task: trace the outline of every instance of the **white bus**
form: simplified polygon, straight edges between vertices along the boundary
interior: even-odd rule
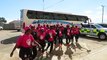
[[[43,21],[44,19],[45,23],[47,21],[51,21],[49,20],[56,22],[54,21],[58,21],[58,23],[62,21],[65,21],[65,22],[69,21],[71,23],[79,23],[88,21],[88,17],[86,16],[77,15],[71,14],[62,13],[54,12],[38,11],[32,10],[22,9],[21,12],[21,17],[20,15],[21,21],[21,28],[22,28],[35,22],[36,21],[38,21],[39,24],[39,21]],[[62,22],[62,23],[63,23],[64,22]]]

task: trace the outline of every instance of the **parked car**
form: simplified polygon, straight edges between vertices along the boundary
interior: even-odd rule
[[[3,30],[3,28],[4,27],[0,26],[0,30]]]
[[[105,40],[107,37],[107,28],[105,28],[98,24],[82,24],[82,28],[80,30],[80,34],[87,35],[89,35],[97,37],[102,40]]]
[[[105,28],[107,28],[107,24],[105,23],[102,23],[98,24]]]

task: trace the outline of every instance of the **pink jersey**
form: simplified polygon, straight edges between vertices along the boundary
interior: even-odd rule
[[[62,37],[62,33],[63,32],[59,31],[59,37]]]
[[[70,36],[70,28],[68,28],[67,31],[67,36]]]
[[[16,46],[21,47],[29,48],[33,46],[31,45],[34,40],[33,36],[30,34],[29,35],[23,34],[25,35],[21,35],[18,39],[16,43]]]
[[[53,30],[49,30],[48,32],[50,36],[49,41],[53,41],[54,39],[53,35],[54,37],[54,31]]]
[[[40,37],[40,40],[45,40],[46,33],[44,32],[45,33],[41,33],[39,37]]]
[[[56,36],[56,32],[54,28],[52,31],[53,31],[53,36]]]
[[[74,35],[74,29],[76,28],[72,27],[71,30],[71,35]]]
[[[39,38],[40,34],[40,29],[37,29],[37,35]]]
[[[60,28],[62,32],[64,31],[64,27],[62,25],[61,28]]]
[[[34,29],[35,32],[37,32],[37,29]]]
[[[74,28],[74,34],[79,34],[79,28]]]

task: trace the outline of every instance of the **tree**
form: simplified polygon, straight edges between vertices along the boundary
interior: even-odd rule
[[[0,22],[6,23],[7,22],[5,18],[4,17],[0,17]]]

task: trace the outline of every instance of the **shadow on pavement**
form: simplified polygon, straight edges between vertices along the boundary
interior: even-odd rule
[[[13,30],[10,32],[13,33],[19,32],[21,31]]]
[[[67,47],[67,50],[65,52],[66,56],[67,54],[71,60],[72,60],[72,56],[73,52],[70,47]]]
[[[71,48],[73,48],[76,52],[76,47],[74,43],[71,43]]]
[[[107,39],[105,40],[100,40],[99,38],[88,36],[81,36],[79,37],[84,38],[90,40],[101,42],[102,41],[107,41]]]
[[[16,37],[12,37],[1,41],[1,44],[9,44],[16,43],[17,37],[20,37],[18,36],[14,36]]]
[[[47,54],[47,58],[48,58],[47,60],[52,60],[52,57],[55,55],[55,56],[57,56],[57,58],[58,60],[61,60],[61,56],[63,55],[63,50],[62,50],[62,47],[59,47],[57,44],[53,50],[52,53]],[[57,48],[58,48],[58,49]],[[57,50],[56,50],[57,49]]]
[[[61,60],[61,56],[63,55],[63,51],[62,48],[58,48],[58,50],[54,53],[58,53],[56,55],[58,59],[59,60]]]
[[[57,57],[57,60],[61,60],[61,57],[63,55],[63,51],[61,47],[56,46],[50,54],[49,52],[46,52],[46,56],[43,56],[43,54],[42,55],[40,51],[38,52],[37,57],[35,60],[52,60],[53,56],[56,56]],[[58,48],[58,49],[57,48]],[[57,49],[57,50],[56,49]]]
[[[76,43],[77,48],[81,50],[82,48],[82,46],[78,43]]]
[[[85,47],[86,48],[82,47],[79,43],[76,43],[77,48],[81,50],[82,49],[88,50],[87,51],[88,54],[89,52],[90,54],[91,50]]]

